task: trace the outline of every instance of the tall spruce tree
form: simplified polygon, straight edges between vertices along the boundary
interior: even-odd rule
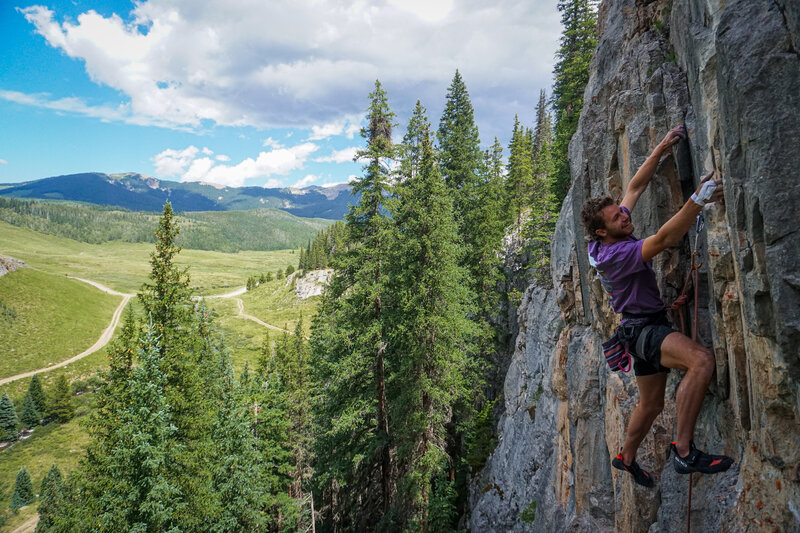
[[[291,448],[293,444],[292,423],[289,413],[290,402],[276,368],[275,356],[269,334],[266,334],[250,388],[245,392],[251,430],[256,438],[261,465],[259,484],[262,489],[263,504],[270,531],[280,531],[295,523],[298,514],[297,503],[289,494],[294,472]]]
[[[529,208],[529,202],[533,185],[532,152],[532,137],[520,122],[518,116],[515,116],[515,121],[509,148],[509,157],[507,167],[508,171],[506,180],[510,209],[513,214],[517,226],[522,227],[523,216]]]
[[[19,425],[19,420],[13,403],[4,391],[0,399],[0,442],[5,441],[16,441],[18,437]]]
[[[24,428],[29,429],[39,424],[42,418],[41,414],[36,407],[36,402],[30,394],[26,394],[23,401],[23,407],[20,416],[20,420]]]
[[[561,13],[562,33],[559,50],[556,55],[557,62],[554,68],[554,83],[552,97],[552,103],[555,115],[555,121],[553,148],[553,160],[555,176],[554,197],[556,208],[560,208],[571,184],[568,156],[568,145],[577,128],[579,118],[583,103],[583,94],[589,78],[589,67],[593,53],[597,45],[597,17],[595,0],[559,0],[557,7]]]
[[[68,380],[64,374],[60,374],[57,378],[51,395],[49,409],[49,416],[59,422],[64,423],[72,419],[75,413],[75,406],[72,397]]]
[[[550,117],[547,111],[545,90],[542,90],[537,108],[537,122],[533,138],[532,163],[533,178],[529,202],[530,208],[530,217],[523,231],[531,257],[530,266],[535,269],[535,277],[546,282],[550,280],[549,260],[551,239],[557,217],[555,191],[555,175],[552,154],[552,131]]]
[[[43,415],[47,413],[48,404],[46,395],[44,391],[38,374],[34,374],[29,384],[27,394],[31,395],[36,405],[36,409]]]
[[[390,223],[384,211],[386,198],[391,193],[390,164],[397,151],[391,140],[395,114],[389,109],[387,94],[377,80],[368,107],[367,125],[361,132],[367,147],[357,152],[357,159],[365,162],[363,176],[354,183],[353,192],[360,194],[360,201],[347,213],[346,222],[351,249],[339,257],[334,278],[321,304],[312,329],[311,345],[314,354],[315,388],[321,392],[315,413],[317,485],[323,488],[325,513],[337,520],[335,528],[372,530],[388,510],[394,483],[387,407],[386,368],[387,335],[385,331],[386,236]]]
[[[218,413],[219,388],[218,381],[220,371],[218,342],[212,334],[210,316],[201,303],[197,308],[191,298],[190,281],[187,269],[176,265],[176,257],[181,249],[176,243],[179,230],[171,205],[166,202],[156,232],[155,250],[151,255],[151,280],[143,284],[139,297],[143,307],[145,323],[152,324],[162,356],[160,363],[166,382],[163,388],[164,400],[170,408],[170,418],[176,429],[173,438],[179,448],[173,459],[172,477],[168,480],[183,496],[184,506],[179,510],[182,528],[188,530],[200,530],[216,520],[220,512],[220,504],[212,486],[213,469],[207,458],[213,456],[212,430]]]
[[[26,467],[24,465],[18,472],[16,477],[14,490],[9,507],[15,512],[21,508],[34,502],[35,500],[35,496],[30,476]]]
[[[392,246],[391,290],[395,297],[389,314],[392,366],[391,382],[393,391],[390,413],[397,450],[397,459],[400,479],[398,485],[399,494],[392,513],[401,528],[419,529],[428,521],[433,492],[433,479],[449,462],[446,446],[447,424],[451,421],[455,405],[467,399],[471,374],[469,346],[475,333],[475,324],[467,318],[471,311],[469,304],[473,298],[467,280],[468,272],[458,264],[462,256],[450,193],[438,169],[423,108],[418,105],[404,140],[410,146],[419,146],[418,159],[406,161],[403,167],[412,170],[397,189],[397,201],[392,204],[392,215],[397,227]]]
[[[265,518],[262,512],[260,485],[262,463],[260,463],[256,438],[251,431],[247,414],[246,395],[235,379],[230,362],[226,357],[223,362],[223,373],[220,384],[222,393],[220,412],[213,430],[214,438],[216,444],[214,462],[216,466],[213,477],[214,489],[223,504],[221,516],[209,530],[220,533],[247,531],[256,531],[265,526]]]
[[[62,475],[56,464],[53,464],[43,479],[41,485],[39,495],[40,504],[37,509],[39,516],[39,520],[36,526],[35,533],[46,533],[51,532],[55,533],[56,529],[54,528],[55,522],[54,517],[59,511],[59,507],[63,505],[64,501],[64,492]]]

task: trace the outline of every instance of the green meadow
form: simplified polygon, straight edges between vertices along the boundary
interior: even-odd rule
[[[38,369],[72,357],[92,346],[109,323],[116,308],[122,301],[122,297],[110,295],[82,282],[28,268],[24,268],[0,277],[0,301],[14,310],[14,317],[7,315],[0,317],[0,352],[4,355],[0,360],[0,378]]]
[[[0,222],[0,254],[15,257],[38,269],[54,274],[80,277],[101,283],[120,292],[133,293],[138,291],[150,272],[150,254],[154,248],[152,244],[112,241],[99,244],[91,244],[40,233]],[[296,266],[300,254],[294,250],[262,251],[244,251],[233,253],[186,249],[177,256],[177,263],[190,268],[192,284],[200,294],[222,293],[245,285],[248,276],[284,269],[290,264]]]

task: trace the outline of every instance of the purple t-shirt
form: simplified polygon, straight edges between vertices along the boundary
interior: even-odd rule
[[[624,312],[638,314],[661,312],[665,307],[660,295],[651,261],[643,262],[641,252],[643,241],[631,235],[626,240],[608,245],[592,241],[588,247],[590,264],[596,269],[598,276],[615,312],[620,313]]]

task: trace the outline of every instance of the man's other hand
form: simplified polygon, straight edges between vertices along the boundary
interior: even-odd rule
[[[724,198],[724,192],[721,179],[712,180],[714,173],[713,170],[704,176],[698,188],[691,198],[695,203],[701,206],[721,200]]]

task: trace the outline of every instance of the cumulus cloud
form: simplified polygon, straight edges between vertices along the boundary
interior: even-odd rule
[[[292,187],[299,188],[304,187],[309,185],[320,178],[318,175],[308,174],[303,178],[297,181]]]
[[[276,140],[271,137],[269,137],[263,141],[263,146],[266,147],[270,147],[275,149],[282,148],[283,146],[280,142]]]
[[[410,110],[418,97],[433,111],[433,102],[441,102],[454,70],[461,68],[479,115],[478,99],[501,101],[507,109],[499,116],[494,109],[486,111],[485,122],[502,121],[502,129],[508,129],[521,106],[534,107],[539,87],[549,87],[560,27],[555,2],[522,2],[518,0],[478,1],[390,0],[384,3],[367,3],[362,0],[322,3],[317,0],[258,3],[247,0],[177,2],[173,0],[145,0],[134,3],[132,11],[106,16],[90,10],[73,19],[41,5],[19,9],[48,44],[83,64],[90,79],[128,95],[125,105],[94,106],[58,97],[37,103],[55,107],[61,105],[93,117],[196,129],[207,122],[223,126],[300,127],[311,129],[310,141],[334,134],[354,135],[358,126],[344,118],[364,114],[369,91],[378,77],[386,86],[393,109]]]
[[[216,156],[216,160],[222,162],[227,162],[231,160],[232,159],[228,156],[223,154],[220,154]]]
[[[335,150],[330,155],[314,159],[315,162],[322,162],[337,163],[352,162],[359,148],[357,147],[351,147],[340,150]]]
[[[199,152],[198,148],[194,146],[190,146],[182,150],[167,149],[152,158],[156,174],[162,177],[168,177],[181,175],[192,162]]]
[[[219,156],[214,160],[209,157],[197,157],[203,152],[193,145],[182,150],[166,149],[152,158],[158,176],[179,176],[181,182],[199,181],[234,187],[243,186],[246,180],[269,177],[275,175],[286,175],[295,170],[302,169],[309,156],[319,148],[313,143],[305,143],[291,147],[274,149],[268,152],[262,151],[254,158],[247,158],[235,165],[219,164]]]
[[[336,121],[321,125],[313,125],[311,134],[307,140],[320,140],[339,135],[344,134],[349,138],[353,138],[355,133],[360,132],[360,117],[356,115],[342,118]]]

